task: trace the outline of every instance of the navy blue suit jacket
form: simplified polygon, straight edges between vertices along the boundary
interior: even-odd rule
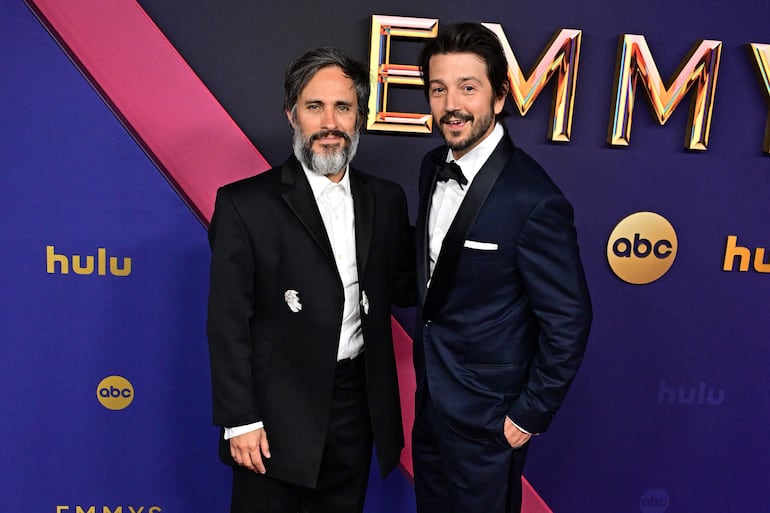
[[[540,166],[524,152],[514,146],[507,133],[473,181],[446,236],[428,289],[428,214],[435,183],[434,158],[445,159],[448,150],[444,145],[425,155],[419,181],[420,199],[416,229],[418,300],[414,355],[417,383],[416,406],[418,413],[427,388],[438,412],[454,430],[470,438],[500,437],[506,415],[529,433],[543,433],[561,405],[583,357],[592,317],[590,298],[579,254],[571,204]],[[495,250],[467,248],[466,240],[497,245]]]

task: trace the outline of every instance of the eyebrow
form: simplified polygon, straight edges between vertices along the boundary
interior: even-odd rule
[[[456,83],[460,83],[468,81],[471,81],[480,83],[483,81],[477,77],[473,76],[468,76],[466,77],[461,77],[456,80]],[[445,80],[441,79],[431,79],[429,83],[431,84],[436,83],[441,84],[445,84],[446,82]]]
[[[342,100],[338,100],[333,103],[334,106],[348,106],[352,107],[354,103],[347,101]],[[319,104],[323,104],[327,103],[322,100],[318,99],[309,99],[304,102],[304,105]]]

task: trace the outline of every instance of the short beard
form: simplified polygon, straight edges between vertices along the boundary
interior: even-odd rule
[[[293,150],[296,157],[307,169],[321,176],[330,176],[344,170],[356,154],[359,140],[359,133],[357,129],[352,135],[340,130],[322,130],[307,137],[297,124],[293,136]],[[331,135],[343,138],[344,142],[340,149],[326,148],[317,153],[313,149],[313,144],[317,139]]]
[[[442,116],[439,123],[440,128],[448,147],[454,152],[463,151],[473,146],[480,141],[495,121],[495,115],[493,111],[477,119],[473,115],[462,113],[459,111],[451,111]],[[451,119],[466,121],[474,121],[471,132],[465,139],[449,142],[446,132],[451,132],[451,128],[447,124]]]

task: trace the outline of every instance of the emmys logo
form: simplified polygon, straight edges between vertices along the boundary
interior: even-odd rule
[[[645,491],[640,500],[640,509],[641,513],[663,513],[668,509],[669,503],[669,497],[666,490],[658,488],[653,488]]]
[[[120,506],[112,507],[104,505],[102,506],[84,506],[78,505],[74,506],[62,505],[56,505],[56,513],[158,513],[162,512],[162,508],[158,506]]]
[[[607,256],[610,267],[619,278],[631,284],[645,284],[653,282],[663,276],[671,267],[675,259],[678,246],[676,233],[672,225],[661,215],[651,212],[637,212],[620,221],[610,235],[607,247]]]
[[[104,407],[110,410],[122,410],[129,406],[133,400],[134,396],[134,389],[132,384],[125,378],[121,376],[107,376],[97,385],[97,399]]]
[[[107,257],[106,248],[98,248],[96,257],[91,255],[84,256],[74,255],[70,258],[65,255],[56,253],[53,245],[46,246],[46,262],[48,275],[57,273],[57,266],[59,274],[69,274],[71,268],[74,273],[80,275],[93,275],[95,270],[99,276],[106,276],[108,264],[110,274],[114,276],[124,277],[130,275],[131,271],[131,258],[127,257],[123,257],[122,268],[118,264],[118,258],[113,256]]]

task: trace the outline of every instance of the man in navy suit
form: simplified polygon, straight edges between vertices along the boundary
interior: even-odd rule
[[[447,27],[421,50],[420,63],[432,114],[446,144],[428,153],[422,163],[419,185],[420,199],[416,230],[418,298],[417,326],[414,341],[414,356],[417,380],[416,416],[413,434],[413,456],[418,513],[504,513],[521,511],[521,474],[530,438],[546,430],[561,404],[582,360],[592,318],[591,303],[579,254],[571,204],[542,168],[512,142],[500,120],[509,87],[505,54],[495,34],[478,23],[463,23]]]

